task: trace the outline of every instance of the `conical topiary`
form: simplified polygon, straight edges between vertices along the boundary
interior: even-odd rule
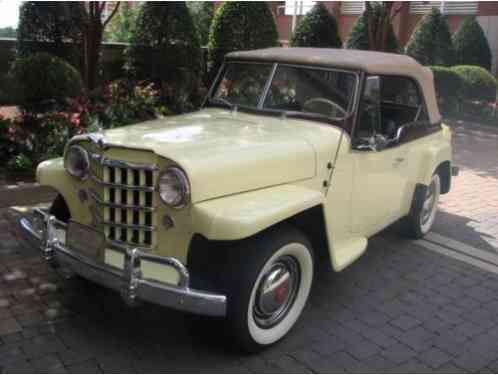
[[[489,44],[483,30],[474,16],[468,16],[462,23],[453,36],[453,43],[455,51],[455,56],[456,64],[461,65],[477,65],[489,71],[491,68],[491,61],[492,57]]]
[[[173,111],[182,111],[186,109],[184,105],[189,105],[187,97],[194,92],[199,81],[201,69],[201,52],[198,34],[185,2],[145,2],[140,10],[127,53],[127,68],[133,78],[140,80],[148,80],[154,82],[160,87],[163,98]]]
[[[211,26],[208,45],[209,54],[210,76],[214,76],[223,62],[225,54],[233,51],[242,50],[247,50],[271,47],[278,45],[278,35],[273,16],[266,2],[254,1],[256,2],[236,1],[232,2],[228,1],[223,3],[216,12]]]
[[[451,66],[455,64],[454,50],[450,30],[446,18],[438,8],[433,8],[429,14],[428,14],[420,21],[408,42],[405,50],[406,54],[412,57],[420,63],[424,65],[430,65]]]
[[[334,17],[322,3],[317,3],[306,15],[297,27],[291,39],[290,44],[293,47],[308,47],[331,48],[342,48],[342,42],[338,32],[338,27]]]

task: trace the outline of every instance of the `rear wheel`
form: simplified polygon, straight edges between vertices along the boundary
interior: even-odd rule
[[[251,352],[257,351],[278,341],[286,335],[296,322],[306,304],[312,284],[314,264],[311,246],[305,236],[295,228],[288,226],[280,226],[241,243],[239,247],[229,252],[228,274],[223,283],[227,296],[227,323],[230,333],[242,349]]]
[[[403,221],[403,232],[410,237],[415,238],[421,238],[427,234],[431,229],[434,223],[437,212],[437,207],[441,189],[441,180],[439,174],[435,173],[432,177],[429,186],[425,189],[417,191],[416,192],[413,199],[412,209],[410,213]]]

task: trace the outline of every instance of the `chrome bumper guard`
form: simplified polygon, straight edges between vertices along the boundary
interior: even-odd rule
[[[38,209],[34,211],[32,221],[24,217],[20,219],[21,233],[26,240],[40,249],[45,259],[54,266],[61,266],[68,267],[73,272],[85,278],[114,290],[119,291],[127,304],[134,305],[139,299],[182,311],[209,316],[223,317],[226,313],[226,296],[189,288],[189,273],[185,266],[177,259],[170,257],[162,257],[145,253],[138,248],[131,248],[111,241],[106,247],[124,252],[124,270],[115,268],[102,263],[98,263],[68,248],[58,238],[57,229],[66,229],[66,224],[59,221],[53,216]],[[142,278],[141,264],[142,260],[174,268],[179,273],[179,280],[178,285],[169,284]]]

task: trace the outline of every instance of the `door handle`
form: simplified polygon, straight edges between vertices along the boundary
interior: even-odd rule
[[[405,159],[402,157],[398,157],[394,159],[394,164],[398,164],[402,163]]]

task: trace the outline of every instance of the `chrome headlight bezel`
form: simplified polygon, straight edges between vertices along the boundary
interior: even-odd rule
[[[72,176],[81,180],[86,180],[89,175],[90,163],[88,151],[82,147],[78,145],[70,145],[67,149],[65,153],[64,160],[64,167],[67,172]],[[83,164],[83,168],[75,168],[74,162],[73,160],[73,165],[68,164],[70,163],[69,156],[72,151],[79,154],[80,160]],[[76,171],[79,170],[79,172]]]
[[[190,203],[190,193],[191,195],[190,184],[188,178],[186,174],[182,169],[177,166],[171,166],[162,171],[159,176],[157,184],[157,190],[162,201],[167,205],[173,208],[178,209],[184,208],[186,206]],[[177,186],[172,189],[176,190],[179,198],[175,199],[167,198],[164,193],[166,193],[162,187],[163,179],[169,178],[176,180]],[[171,181],[170,184],[171,187]]]

